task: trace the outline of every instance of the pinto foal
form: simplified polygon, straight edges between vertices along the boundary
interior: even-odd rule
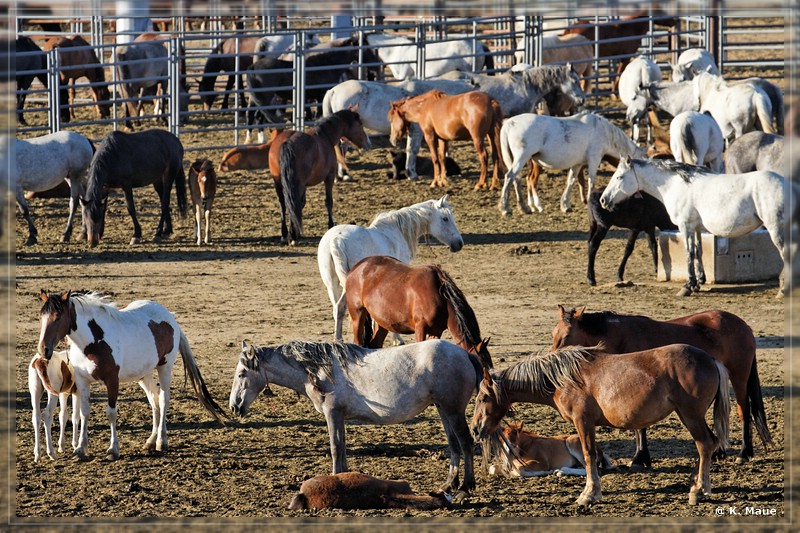
[[[53,416],[57,401],[60,405],[59,420],[59,431],[58,452],[63,454],[63,445],[65,440],[66,422],[69,410],[68,403],[69,396],[73,394],[73,414],[72,418],[73,430],[72,445],[74,450],[77,444],[78,410],[76,406],[76,389],[74,380],[73,369],[68,360],[66,351],[54,352],[49,361],[38,354],[34,355],[28,367],[28,384],[31,397],[32,411],[32,423],[34,430],[34,460],[38,461],[40,457],[40,427],[44,421],[46,453],[53,460],[57,459],[52,442],[52,431]],[[41,396],[47,390],[47,402],[44,412],[44,419],[42,421]]]

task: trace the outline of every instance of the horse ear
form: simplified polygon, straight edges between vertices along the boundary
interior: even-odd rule
[[[487,386],[491,387],[492,383],[492,379],[489,370],[485,365],[483,368],[484,380],[487,385]]]
[[[445,206],[447,202],[448,194],[445,194],[441,199],[437,201],[436,206],[440,208]]]
[[[564,305],[558,304],[558,307],[559,317],[562,321],[565,317],[566,312],[563,306]]]
[[[45,302],[48,300],[48,296],[45,290],[44,289],[40,289],[40,297],[43,302]]]
[[[581,306],[583,307],[578,308],[577,307],[573,313],[573,318],[578,319],[580,319],[585,310],[585,306]]]
[[[632,159],[630,155],[626,155],[624,158],[625,163],[627,166],[631,166],[632,164]],[[622,155],[621,158],[622,160]]]
[[[242,351],[244,351],[246,350],[248,346],[245,340],[242,340]]]
[[[351,104],[348,107],[352,112],[356,113],[361,102],[357,102],[355,105]]]
[[[571,62],[567,62],[566,64],[566,68],[568,71],[572,71],[573,69],[572,63]]]
[[[72,291],[71,290],[63,293],[62,292],[61,299],[61,300],[65,302],[68,301],[71,296]]]

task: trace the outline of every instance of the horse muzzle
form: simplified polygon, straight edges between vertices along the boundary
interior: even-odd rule
[[[450,244],[450,251],[454,253],[460,251],[463,247],[464,243],[463,240],[459,239],[459,240]]]

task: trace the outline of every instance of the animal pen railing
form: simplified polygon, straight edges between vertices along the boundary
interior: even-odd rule
[[[525,61],[537,65],[541,63],[543,39],[547,31],[558,31],[570,25],[575,19],[532,15],[522,17],[502,16],[469,19],[439,17],[411,22],[386,18],[378,25],[373,18],[354,18],[352,28],[308,27],[297,19],[279,29],[271,18],[260,18],[259,23],[272,30],[226,30],[219,28],[186,31],[183,17],[173,17],[174,33],[162,33],[162,42],[167,48],[168,76],[166,93],[145,98],[150,103],[164,100],[168,102],[164,126],[174,133],[183,136],[203,135],[211,131],[231,131],[230,143],[205,148],[226,148],[241,143],[241,132],[246,128],[242,112],[246,109],[247,90],[237,84],[231,92],[233,106],[226,110],[201,111],[197,86],[213,47],[225,38],[276,35],[292,32],[296,49],[291,53],[293,78],[292,86],[281,87],[291,91],[291,125],[297,129],[305,126],[304,111],[312,105],[306,98],[308,68],[304,68],[306,34],[342,31],[360,36],[358,51],[368,50],[363,38],[366,33],[378,31],[416,38],[416,57],[411,60],[419,70],[434,58],[425,56],[424,43],[443,42],[472,37],[487,44],[497,73],[513,65],[516,43],[522,41]],[[631,40],[639,37],[620,37],[615,39],[591,40],[596,53],[583,61],[593,62],[595,73],[590,77],[593,88],[589,107],[604,113],[616,111],[604,98],[609,95],[617,61],[640,54],[653,58],[668,74],[668,65],[683,49],[700,46],[716,53],[725,76],[743,69],[772,68],[771,78],[782,79],[784,36],[780,20],[721,16],[684,15],[676,28],[656,28],[657,18],[650,18],[649,29],[635,53],[601,58],[598,45],[607,42]],[[116,34],[107,31],[111,19],[95,16],[73,23],[71,28],[88,39],[105,69],[110,92],[111,117],[103,120],[81,117],[67,125],[60,121],[59,106],[65,105],[58,90],[58,75],[68,67],[61,66],[57,51],[46,52],[48,88],[35,81],[28,93],[28,102],[36,105],[24,112],[33,125],[17,129],[22,133],[57,131],[65,127],[79,131],[85,126],[104,125],[115,130],[125,123],[122,94],[118,77],[116,52],[120,45],[113,42]],[[96,104],[84,95],[98,82],[75,83],[76,92],[82,96],[68,108],[80,110]],[[180,113],[179,98],[171,98],[183,83],[189,86],[190,111]],[[352,65],[355,78],[364,79],[368,69],[376,64],[359,61]],[[238,76],[247,73],[238,63],[244,54],[237,49],[232,55],[237,62],[233,71],[220,74]],[[615,19],[595,16],[589,21],[600,26]],[[385,82],[393,79],[387,67],[380,74]],[[212,90],[219,93],[224,85],[219,77]],[[273,104],[260,109],[277,109],[289,104]],[[721,30],[723,38],[715,42],[711,37]],[[754,50],[759,52],[759,59],[748,59]],[[158,115],[151,113],[139,119],[156,119]],[[182,60],[186,66],[185,74],[179,71]],[[21,35],[42,36],[20,30]]]

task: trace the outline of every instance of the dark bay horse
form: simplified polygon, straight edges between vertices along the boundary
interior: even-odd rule
[[[79,35],[68,37],[52,37],[43,45],[46,51],[56,48],[59,50],[60,70],[60,81],[62,85],[69,84],[69,104],[73,104],[75,92],[74,85],[76,80],[85,77],[92,84],[90,87],[97,112],[97,116],[102,119],[110,117],[110,93],[105,78],[104,69],[91,45]],[[70,114],[74,119],[74,109],[70,106]]]
[[[335,149],[341,139],[345,138],[360,148],[369,149],[370,142],[357,112],[348,109],[337,112],[320,120],[310,133],[292,132],[280,147],[280,179],[283,195],[282,209],[286,210],[289,225],[288,232],[291,244],[295,243],[302,233],[302,212],[306,198],[306,188],[321,183],[325,183],[325,202],[328,218],[328,229],[334,226],[332,211],[333,207],[332,191],[337,169],[337,157]]]
[[[742,448],[736,462],[744,462],[753,456],[751,412],[758,433],[765,448],[773,443],[767,424],[757,367],[755,339],[749,326],[739,317],[726,311],[711,310],[665,321],[659,321],[643,316],[617,314],[610,311],[587,313],[581,308],[568,311],[559,305],[559,319],[553,331],[553,349],[572,345],[593,346],[602,341],[605,351],[616,354],[643,350],[678,342],[693,345],[705,351],[725,366],[736,396],[739,417],[742,424]],[[645,432],[637,433],[637,451],[632,461],[633,465],[650,465],[650,458]]]
[[[644,231],[647,237],[653,260],[654,274],[658,272],[658,248],[655,236],[655,229],[666,230],[677,230],[677,226],[672,222],[664,206],[660,201],[645,193],[641,193],[641,198],[631,198],[620,204],[612,212],[605,209],[598,203],[603,191],[593,191],[590,195],[588,203],[589,227],[587,279],[592,287],[596,284],[594,264],[597,252],[601,243],[610,229],[615,226],[629,229],[627,242],[622,259],[617,272],[618,282],[623,282],[626,263],[632,252],[639,234]]]
[[[204,70],[199,82],[198,90],[201,94],[201,99],[204,110],[209,111],[217,95],[214,89],[217,77],[220,72],[237,72],[236,67],[237,50],[240,71],[247,70],[253,63],[255,47],[261,38],[257,37],[231,37],[224,40],[212,50],[205,63]],[[229,95],[237,75],[229,74],[223,96],[222,109],[228,109]],[[238,74],[239,82],[239,87],[243,87],[240,74]]]
[[[183,167],[183,146],[176,136],[164,130],[152,129],[135,133],[111,132],[103,139],[90,165],[86,196],[80,200],[90,246],[95,247],[103,236],[109,188],[123,188],[128,211],[133,221],[134,234],[130,244],[138,244],[141,240],[141,228],[137,219],[132,189],[152,184],[159,197],[161,205],[161,213],[156,235],[156,239],[172,234],[172,222],[170,210],[170,194],[174,182],[180,215],[185,218],[187,206],[185,175]]]
[[[420,95],[406,98],[392,103],[388,116],[391,125],[390,142],[394,146],[407,135],[411,123],[419,124],[428,146],[434,166],[434,177],[430,187],[447,186],[445,159],[448,141],[471,139],[480,159],[481,165],[480,178],[474,189],[487,188],[486,179],[488,171],[488,156],[485,146],[485,137],[489,136],[492,151],[493,171],[491,189],[499,189],[499,171],[505,172],[505,167],[500,156],[500,131],[503,119],[501,105],[492,97],[481,91],[472,91],[456,95],[448,95],[436,89]]]
[[[596,346],[592,348],[567,347],[537,356],[499,371],[489,372],[487,368],[476,399],[472,427],[473,435],[485,442],[496,430],[514,402],[524,402],[548,405],[556,409],[563,418],[574,425],[580,438],[586,469],[586,486],[576,502],[580,507],[601,500],[601,492],[595,426],[606,426],[624,429],[638,429],[650,426],[675,412],[692,436],[699,453],[699,463],[691,479],[688,504],[695,505],[699,499],[710,494],[710,461],[715,450],[727,448],[730,404],[725,367],[701,349],[684,344],[673,344],[649,350],[609,355]],[[713,432],[706,423],[705,416],[713,401]]]
[[[373,348],[382,348],[387,333],[414,334],[416,343],[422,341],[428,337],[439,338],[446,329],[453,336],[453,342],[468,351],[479,355],[491,369],[492,365],[486,345],[482,340],[477,319],[465,296],[450,275],[438,265],[411,266],[390,256],[369,256],[358,262],[347,275],[345,290],[347,306],[352,322],[354,339],[356,344]],[[378,325],[377,332],[372,333],[372,319]]]

